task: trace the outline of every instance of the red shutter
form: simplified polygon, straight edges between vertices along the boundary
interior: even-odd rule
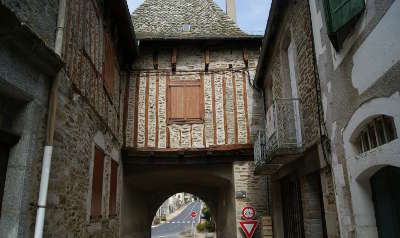
[[[102,197],[103,178],[104,162],[104,153],[101,149],[96,146],[95,148],[95,152],[93,170],[92,184],[91,205],[91,218],[95,219],[101,217]]]
[[[168,116],[169,122],[197,123],[201,123],[203,119],[202,112],[203,103],[202,96],[203,98],[201,81],[181,81],[177,80],[175,81],[171,81],[168,88]]]
[[[111,174],[110,189],[109,208],[109,214],[112,216],[117,215],[116,207],[117,195],[117,189],[118,171],[118,163],[113,160],[112,159],[111,166]]]

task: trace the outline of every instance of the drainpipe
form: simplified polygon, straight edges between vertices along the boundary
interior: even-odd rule
[[[49,178],[51,165],[51,161],[53,149],[54,133],[56,117],[57,93],[59,83],[62,76],[62,69],[57,74],[52,84],[49,100],[49,105],[47,126],[46,133],[46,144],[44,148],[44,153],[43,157],[41,178],[39,196],[37,208],[37,214],[35,227],[34,238],[43,238],[43,231],[48,188]],[[55,53],[61,57],[62,46],[63,42],[64,28],[66,8],[66,0],[59,0],[59,7],[57,23],[57,28],[55,46]]]

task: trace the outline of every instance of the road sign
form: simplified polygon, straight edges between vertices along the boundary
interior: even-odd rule
[[[244,221],[240,221],[240,223],[241,227],[245,234],[247,238],[251,238],[254,234],[258,224],[258,221],[256,220],[246,220]]]
[[[242,214],[243,218],[247,220],[254,219],[256,215],[256,212],[254,208],[249,206],[248,207],[244,207],[242,211]]]
[[[197,216],[196,212],[194,211],[192,211],[191,216],[193,219]]]

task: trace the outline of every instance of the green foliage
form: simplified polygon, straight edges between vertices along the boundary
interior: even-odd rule
[[[166,215],[162,215],[161,220],[162,221],[166,221],[167,219],[166,220]]]
[[[204,224],[205,228],[206,231],[210,232],[214,232],[215,230],[215,224],[212,218],[212,215],[210,209],[206,206],[205,205],[202,209],[202,218],[206,221],[202,224]]]
[[[215,232],[215,225],[213,221],[211,219],[210,221],[206,221],[205,223],[205,227],[208,232]]]
[[[161,220],[160,217],[155,217],[154,222],[155,226],[156,225],[160,224]]]
[[[198,232],[202,232],[205,231],[206,224],[204,223],[198,223],[196,226],[196,228]]]

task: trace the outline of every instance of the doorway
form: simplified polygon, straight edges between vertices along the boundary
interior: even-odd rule
[[[400,192],[398,184],[400,180],[400,169],[394,167],[388,166],[378,171],[370,180],[371,184],[373,200],[375,209],[375,214],[378,233],[379,238],[395,238],[400,237]]]

